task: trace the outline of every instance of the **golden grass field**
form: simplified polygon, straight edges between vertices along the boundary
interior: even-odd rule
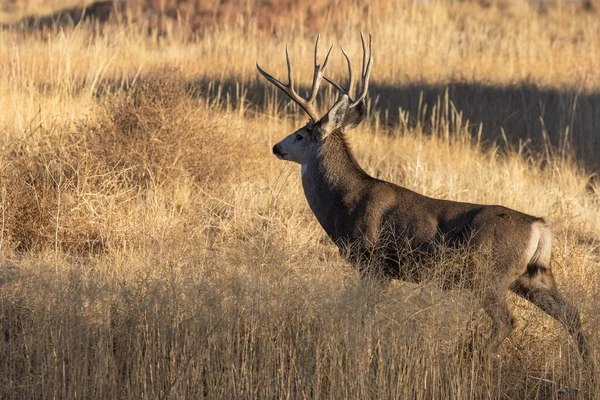
[[[124,16],[102,25],[92,22],[39,29],[10,26],[0,31],[0,329],[0,399],[218,398],[600,399],[600,184],[596,177],[600,136],[600,19],[594,3],[529,4],[524,2],[411,2],[382,0],[369,6],[359,1],[342,9],[317,1],[321,15],[311,23],[311,11],[281,7],[281,23],[265,28],[262,14],[249,12],[221,20],[194,29],[183,19],[164,19],[159,28],[142,19]],[[270,153],[273,145],[308,119],[258,76],[255,61],[278,77],[285,77],[285,43],[289,43],[297,80],[308,87],[312,71],[312,48],[318,31],[324,43],[337,44],[328,69],[335,78],[346,76],[340,45],[359,63],[359,29],[373,34],[374,59],[367,120],[347,137],[359,161],[368,173],[436,198],[503,205],[546,218],[554,229],[553,268],[561,291],[580,309],[593,360],[584,365],[564,328],[530,304],[510,295],[518,326],[496,354],[472,355],[483,344],[491,326],[475,295],[458,290],[443,292],[434,278],[419,285],[397,282],[371,307],[374,288],[361,287],[356,271],[343,261],[309,210],[300,183],[300,166],[279,161]],[[37,0],[22,9],[5,0],[0,22],[10,24],[36,10],[51,11],[76,2]],[[334,93],[327,86],[318,100],[322,111],[332,104]],[[440,268],[457,261],[440,259]],[[255,2],[242,2],[247,12]]]

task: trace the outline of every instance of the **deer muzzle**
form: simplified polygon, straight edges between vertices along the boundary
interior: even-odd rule
[[[284,159],[287,154],[281,151],[278,145],[274,145],[272,150],[274,155],[278,157],[276,158],[283,159]]]

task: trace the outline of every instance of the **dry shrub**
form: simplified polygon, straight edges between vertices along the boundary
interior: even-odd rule
[[[21,251],[39,247],[54,245],[72,249],[94,251],[102,247],[102,223],[115,198],[119,193],[120,186],[113,176],[98,168],[89,150],[84,147],[79,132],[55,127],[47,129],[40,127],[34,135],[17,144],[5,155],[4,167],[0,174],[0,185],[5,194],[2,201],[6,243],[11,248]]]
[[[59,203],[66,199],[60,197],[66,186],[71,186],[72,181],[68,178],[73,176],[73,170],[69,168],[60,155],[61,149],[57,146],[46,136],[49,132],[45,129],[40,129],[42,137],[40,141],[34,143],[28,140],[20,143],[9,153],[2,172],[2,188],[6,194],[3,203],[3,213],[8,242],[22,250],[30,248],[39,241],[50,241],[56,233],[56,219],[60,220],[59,209]],[[67,200],[67,207],[71,206]]]
[[[56,245],[68,250],[86,251],[103,249],[108,234],[106,222],[118,209],[119,205],[136,196],[145,197],[152,188],[167,188],[183,184],[214,192],[224,188],[231,178],[234,165],[239,162],[243,149],[241,143],[228,137],[207,107],[194,101],[186,90],[184,81],[173,74],[160,74],[147,77],[128,91],[107,99],[99,120],[81,122],[73,128],[56,126],[48,128],[40,127],[25,140],[14,145],[3,154],[3,167],[0,173],[0,187],[3,191],[2,204],[4,226],[3,237],[10,247],[19,250]]]
[[[197,184],[214,188],[226,181],[232,170],[233,164],[230,150],[235,150],[223,131],[219,127],[217,120],[210,118],[211,112],[206,106],[193,102],[186,90],[185,81],[171,73],[150,75],[139,82],[129,91],[106,101],[106,113],[100,121],[92,127],[89,146],[98,162],[109,169],[119,169],[123,174],[123,178],[130,187],[144,188],[184,179],[191,179]]]

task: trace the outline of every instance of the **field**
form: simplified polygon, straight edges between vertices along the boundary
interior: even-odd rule
[[[207,398],[600,399],[600,182],[597,177],[600,142],[600,20],[596,3],[456,2],[355,2],[346,6],[317,1],[307,8],[299,2],[223,1],[200,13],[190,2],[158,2],[145,15],[132,6],[101,22],[92,18],[75,25],[61,18],[43,26],[16,22],[38,9],[48,13],[83,3],[40,0],[20,3],[6,0],[0,4],[0,111],[0,399],[48,398]],[[495,354],[480,353],[491,326],[475,294],[459,290],[443,291],[435,277],[420,284],[396,282],[384,293],[361,285],[357,273],[342,259],[310,211],[301,189],[300,166],[275,159],[271,146],[306,122],[306,116],[258,75],[255,62],[278,77],[285,78],[285,43],[289,43],[296,79],[304,90],[311,83],[313,42],[320,31],[323,45],[337,44],[327,71],[340,80],[346,75],[341,45],[358,65],[361,53],[359,30],[373,34],[374,61],[366,120],[347,137],[361,165],[372,175],[436,198],[502,205],[545,218],[553,227],[553,269],[562,293],[580,309],[593,356],[584,364],[565,328],[528,303],[510,294],[518,326]],[[331,104],[336,93],[325,85],[317,99],[322,112]],[[457,258],[440,259],[439,269],[451,267]]]

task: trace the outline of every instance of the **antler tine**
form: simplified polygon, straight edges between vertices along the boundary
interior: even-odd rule
[[[302,98],[294,89],[293,70],[289,55],[289,49],[286,44],[286,59],[288,71],[288,83],[284,84],[265,71],[256,63],[258,71],[271,83],[281,90],[304,110],[309,116],[313,122],[319,121],[319,116],[313,104],[320,86],[323,75],[323,72],[326,66],[333,48],[333,44],[330,48],[323,64],[319,66],[318,47],[320,39],[320,35],[318,35],[316,40],[314,57],[315,63],[312,87],[310,97],[307,99]]]
[[[293,69],[292,64],[290,60],[289,53],[289,47],[287,43],[286,44],[286,60],[288,71],[288,86],[290,90],[294,93],[296,93],[294,89],[293,74]]]
[[[351,107],[356,105],[365,98],[367,94],[372,63],[372,38],[370,33],[369,36],[369,45],[367,50],[366,41],[362,32],[360,33],[363,50],[363,61],[361,74],[362,88],[360,95],[354,100],[351,99]],[[326,76],[324,78],[339,91],[351,98],[354,85],[352,68],[350,59],[346,52],[341,48],[343,54],[347,62],[349,79],[347,88],[344,88],[339,84]]]
[[[367,63],[367,54],[366,41],[364,35],[362,31],[360,31],[361,41],[363,52],[362,68],[361,73],[364,78],[365,72],[365,67]]]
[[[348,77],[348,87],[344,88],[339,84],[328,77],[324,76],[325,80],[333,86],[339,91],[343,94],[350,96],[352,95],[353,87],[353,76],[351,63],[349,57],[342,47],[341,50],[347,62],[349,79]]]
[[[372,37],[369,32],[369,41],[368,52],[367,50],[366,41],[362,30],[360,33],[363,50],[362,79],[362,87],[360,95],[351,103],[351,107],[356,105],[366,97],[368,91],[369,81],[371,70],[373,58],[372,51]]]
[[[314,60],[314,67],[313,82],[309,99],[308,98],[308,103],[312,103],[316,98],[323,77],[323,73],[326,67],[331,53],[334,45],[332,44],[329,49],[324,61],[322,65],[319,64],[318,48],[320,40],[320,34],[319,34],[316,41],[315,45]]]
[[[342,52],[347,62],[349,78],[348,89],[348,96],[352,96],[354,84],[353,75],[351,64],[349,57],[342,47]]]
[[[320,32],[317,36],[315,44],[314,57],[314,65],[316,66],[319,64],[318,49],[320,41]]]

